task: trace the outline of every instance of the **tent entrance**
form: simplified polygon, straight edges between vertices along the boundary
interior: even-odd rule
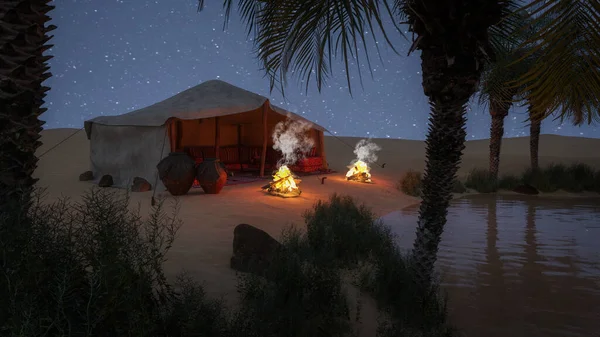
[[[281,157],[280,152],[273,149],[273,143],[272,134],[276,124],[287,118],[269,109],[268,102],[259,109],[236,114],[191,120],[173,119],[168,126],[171,152],[188,152],[198,164],[206,158],[218,158],[224,163],[228,170],[252,173],[262,176],[277,168],[277,163]],[[323,134],[321,130],[311,129],[308,135],[315,140],[315,149],[306,157],[316,157],[310,160],[312,169],[321,169],[322,167],[314,168],[320,163],[324,163]]]

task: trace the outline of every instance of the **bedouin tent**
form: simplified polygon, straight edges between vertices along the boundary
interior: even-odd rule
[[[276,124],[288,118],[305,122],[310,125],[307,135],[315,140],[315,145],[312,156],[317,157],[322,168],[326,168],[323,135],[325,128],[309,121],[300,116],[271,104],[267,98],[219,80],[209,80],[150,106],[117,116],[100,116],[84,122],[85,130],[90,143],[90,160],[91,170],[96,178],[108,174],[113,177],[114,187],[130,187],[134,177],[142,177],[153,184],[157,176],[156,164],[169,153],[196,147],[209,147],[215,151],[210,155],[218,158],[225,148],[236,148],[239,154],[241,148],[258,147],[257,165],[261,176],[265,175],[266,158],[273,145],[272,134]]]

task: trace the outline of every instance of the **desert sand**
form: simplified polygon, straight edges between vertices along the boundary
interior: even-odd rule
[[[184,268],[192,276],[203,281],[208,292],[214,294],[227,294],[226,300],[235,295],[235,272],[229,268],[234,227],[241,222],[256,226],[277,237],[283,228],[292,223],[303,226],[302,213],[318,199],[327,199],[330,194],[335,193],[351,195],[371,207],[378,216],[418,203],[419,199],[402,194],[395,187],[397,181],[407,169],[424,170],[425,145],[423,141],[394,139],[377,139],[373,140],[383,149],[379,152],[379,164],[387,163],[383,169],[373,164],[372,171],[374,184],[363,184],[344,181],[346,167],[354,157],[353,147],[361,138],[343,137],[325,137],[328,164],[338,173],[329,174],[325,184],[321,184],[317,176],[304,177],[300,185],[303,192],[299,198],[285,199],[266,195],[259,189],[265,182],[256,182],[225,187],[219,195],[204,195],[201,189],[192,189],[189,194],[180,198],[180,209],[179,216],[183,223],[165,266],[167,272],[171,277]],[[78,181],[78,175],[89,169],[89,144],[84,131],[80,132],[41,157],[36,175],[39,180],[38,186],[46,188],[49,200],[64,196],[77,200],[80,195],[92,187],[92,183]],[[600,169],[600,156],[594,155],[593,149],[600,149],[600,139],[542,135],[540,142],[540,165],[544,166],[550,163],[584,163]],[[501,173],[519,173],[529,166],[529,137],[505,139],[502,146]],[[465,176],[472,168],[485,168],[488,164],[488,140],[467,141],[459,176]],[[38,152],[39,156],[78,130],[72,129],[52,129],[43,131],[42,146]],[[152,192],[132,193],[132,205],[140,204],[142,214],[148,214]],[[168,192],[157,192],[157,197],[168,197]]]

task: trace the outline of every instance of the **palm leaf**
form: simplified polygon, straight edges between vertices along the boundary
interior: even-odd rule
[[[264,68],[266,75],[270,80],[271,90],[278,86],[283,93],[283,89],[287,83],[287,75],[291,73],[297,76],[307,90],[311,82],[315,82],[319,91],[331,75],[333,59],[339,55],[343,60],[348,88],[352,92],[350,67],[352,62],[356,65],[362,86],[361,57],[364,56],[371,72],[367,35],[377,44],[375,29],[380,32],[388,45],[395,51],[384,25],[385,17],[392,17],[392,10],[385,0],[296,0],[276,1],[254,0],[238,0],[239,11],[248,29],[248,34],[254,34],[255,51]],[[223,5],[226,11],[226,21],[228,21],[233,0],[224,0]],[[199,0],[199,10],[203,9],[204,1]]]
[[[560,120],[569,119],[575,124],[590,123],[600,120],[600,1],[544,0],[535,0],[524,8],[534,20],[539,29],[521,44],[531,47],[529,53],[522,58],[536,54],[536,61],[529,70],[517,80],[518,85],[524,85],[527,100],[537,108],[535,118],[543,118],[555,113]]]

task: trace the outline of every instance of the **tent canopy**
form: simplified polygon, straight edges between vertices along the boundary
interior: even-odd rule
[[[100,116],[85,122],[85,128],[89,140],[90,138],[92,124],[123,126],[163,126],[172,118],[183,120],[194,120],[231,115],[258,109],[269,100],[265,97],[235,86],[220,80],[209,80],[155,104],[125,114],[114,116]],[[300,120],[310,124],[314,130],[327,131],[324,127],[309,121],[298,115],[271,104],[269,104],[272,111],[295,120]]]
[[[242,147],[261,147],[260,175],[264,174],[265,162],[272,152],[266,150],[273,145],[272,132],[277,123],[289,119],[301,121],[307,124],[306,136],[315,140],[315,155],[325,161],[323,134],[326,129],[296,114],[270,104],[267,98],[219,80],[210,80],[150,106],[117,116],[102,116],[86,121],[84,126],[90,143],[90,164],[96,178],[109,173],[115,182],[115,186],[128,187],[136,176],[151,181],[156,181],[156,165],[169,151],[180,151],[191,148],[200,148],[213,147],[218,159],[221,152],[226,157],[221,160],[241,163]]]

